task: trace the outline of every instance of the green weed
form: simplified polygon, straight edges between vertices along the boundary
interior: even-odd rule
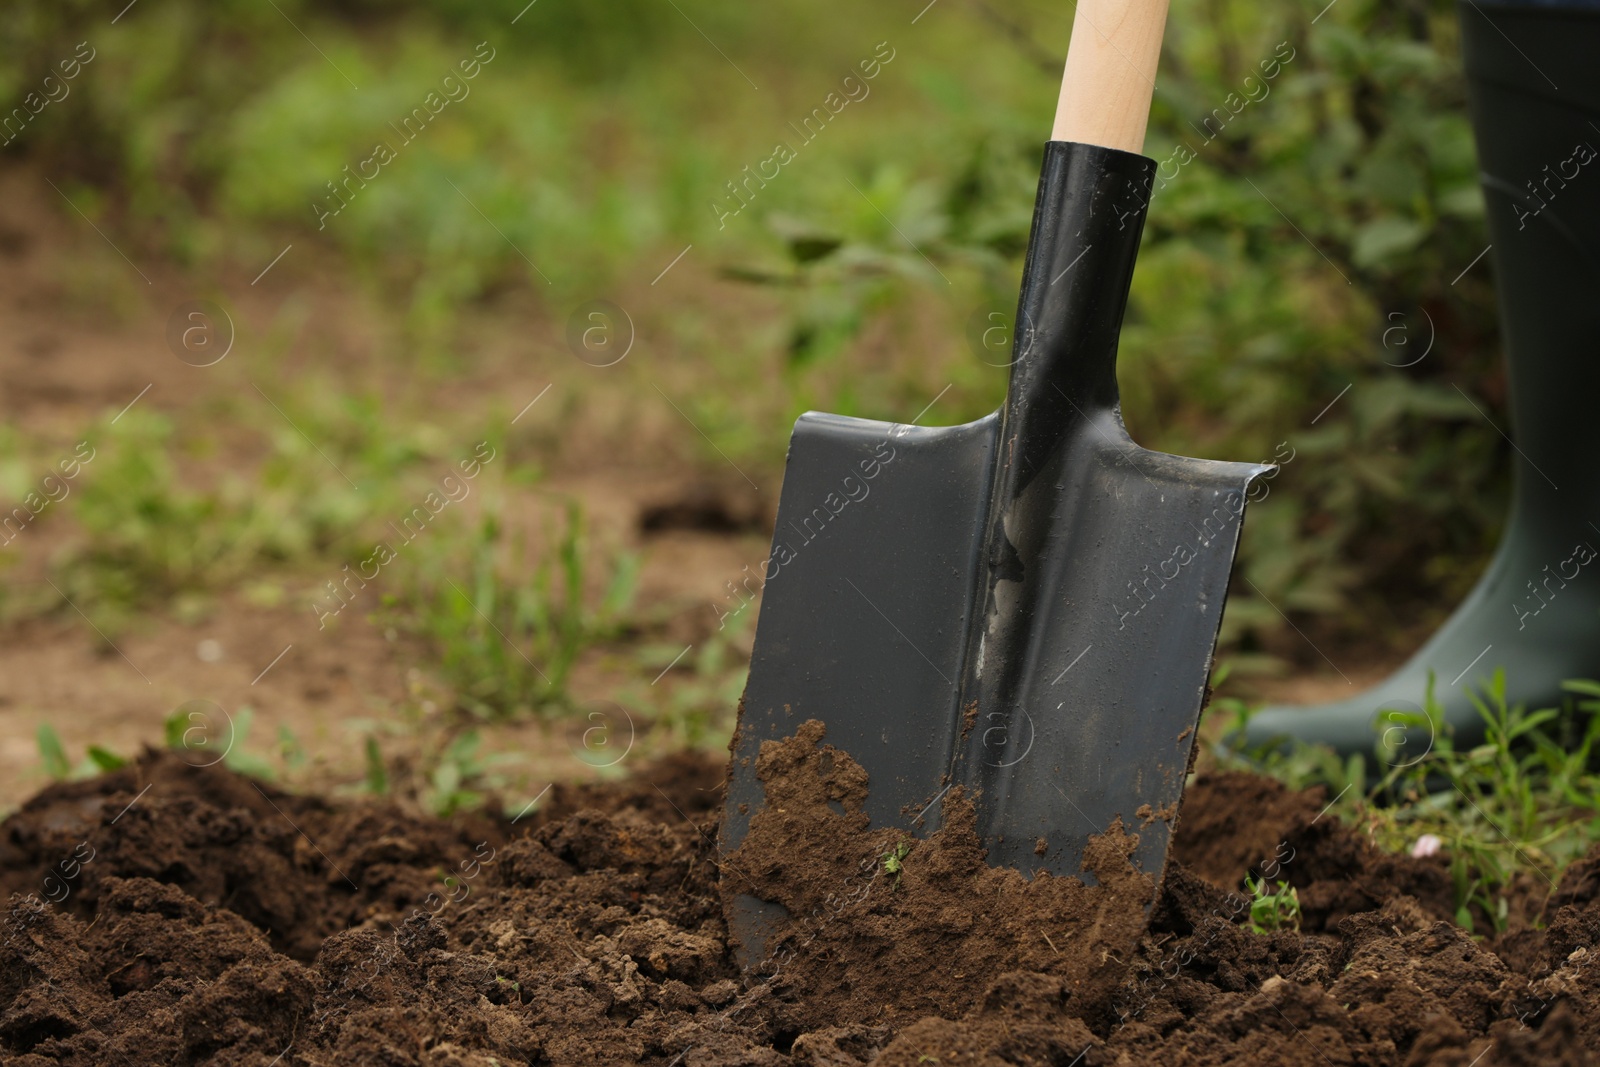
[[[55,581],[104,629],[117,630],[137,611],[206,596],[254,575],[262,566],[278,565],[328,551],[343,543],[366,503],[333,473],[305,442],[281,436],[252,480],[229,471],[210,481],[183,475],[177,456],[204,443],[178,438],[170,418],[135,408],[97,438],[97,457],[70,502],[82,534],[54,562]]]
[[[1391,764],[1382,776],[1369,780],[1366,758],[1357,753],[1341,763],[1327,748],[1297,744],[1286,754],[1269,745],[1246,755],[1249,765],[1266,770],[1295,789],[1323,784],[1332,796],[1344,795],[1332,809],[1347,821],[1361,825],[1381,848],[1406,851],[1427,834],[1437,837],[1450,864],[1458,922],[1469,930],[1482,921],[1493,930],[1503,930],[1507,916],[1506,891],[1519,873],[1529,873],[1552,889],[1563,870],[1600,839],[1600,776],[1594,768],[1600,729],[1600,683],[1580,679],[1563,684],[1572,697],[1565,708],[1528,709],[1506,703],[1503,669],[1472,700],[1486,728],[1483,744],[1459,750],[1430,682],[1421,713],[1391,712],[1380,720],[1376,751],[1408,732],[1412,749],[1432,738],[1426,753],[1399,759],[1392,750],[1380,764]]]
[[[71,764],[59,735],[49,723],[41,723],[36,732],[36,740],[42,764],[47,775],[54,780],[81,779],[116,770],[127,765],[129,760],[113,753],[101,746],[92,744],[88,746],[84,758],[76,765]]]
[[[218,707],[196,708],[192,702],[176,709],[163,720],[163,731],[167,747],[187,754],[185,758],[198,766],[210,766],[220,763],[235,772],[268,781],[277,778],[277,771],[267,758],[249,751],[247,747],[248,736],[254,721],[254,709],[243,705],[231,714]],[[290,757],[295,746],[285,747],[280,734],[280,758]]]
[[[409,594],[387,598],[387,621],[426,640],[436,655],[440,672],[464,710],[490,720],[572,707],[567,684],[579,656],[590,646],[621,634],[636,586],[638,560],[624,553],[602,564],[604,573],[595,575],[601,592],[592,600],[589,583],[595,563],[580,508],[574,501],[564,508],[565,527],[551,533],[551,550],[534,560],[525,543],[511,538],[493,514],[482,519],[473,542],[435,550],[430,566],[420,567]]]
[[[733,728],[733,714],[745,689],[749,669],[747,645],[757,614],[754,605],[729,617],[726,624],[686,650],[666,643],[642,644],[635,653],[642,670],[653,681],[633,683],[626,691],[623,702],[633,707],[654,708],[654,729],[672,747],[711,747],[724,745]]]
[[[883,871],[894,878],[892,885],[898,886],[903,869],[904,861],[911,853],[913,846],[909,840],[897,843],[895,847],[879,856]]]
[[[67,778],[70,772],[70,765],[64,751],[64,747],[57,732],[47,723],[41,723],[36,732],[37,744],[45,771],[51,778],[59,781]]]
[[[494,769],[499,765],[517,760],[518,756],[508,753],[480,755],[481,738],[476,730],[467,730],[454,737],[442,750],[427,773],[427,786],[420,796],[426,807],[436,815],[445,816],[481,807],[487,799],[487,791],[498,788],[504,784]]]
[[[386,796],[389,791],[389,776],[376,738],[369,734],[364,742],[364,783],[366,791],[373,796]]]
[[[113,634],[140,612],[169,609],[187,622],[205,615],[223,592],[240,588],[253,603],[279,603],[288,577],[318,561],[361,559],[371,553],[375,540],[392,540],[391,517],[408,513],[467,449],[438,427],[422,422],[397,431],[383,425],[381,407],[370,395],[345,396],[312,382],[251,409],[253,416],[229,427],[240,416],[225,403],[182,431],[166,415],[136,408],[92,434],[98,454],[66,502],[80,530],[51,561],[52,580],[102,629]],[[260,449],[254,458],[217,470],[216,455],[223,447]],[[57,595],[34,606],[67,611]],[[455,508],[439,520],[446,529],[456,521]]]
[[[309,764],[309,757],[297,735],[286,725],[280,724],[277,731],[277,757],[290,774],[303,770]]]
[[[1300,904],[1296,889],[1285,881],[1271,883],[1265,878],[1257,878],[1246,875],[1246,889],[1250,896],[1248,919],[1249,929],[1261,935],[1287,929],[1299,930]]]

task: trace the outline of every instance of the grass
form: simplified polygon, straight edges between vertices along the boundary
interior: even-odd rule
[[[423,804],[435,814],[443,817],[482,806],[486,799],[485,790],[493,789],[502,784],[495,772],[495,767],[517,757],[509,753],[484,754],[480,752],[482,741],[478,731],[468,729],[453,738],[427,770],[427,785],[422,794]]]
[[[424,809],[441,818],[483,807],[491,794],[504,789],[508,782],[498,769],[517,758],[514,754],[482,752],[482,736],[474,729],[456,730],[431,752],[419,743],[425,757],[398,782],[383,755],[377,737],[369,731],[363,741],[364,777],[359,790],[371,796],[392,797],[398,784]],[[274,751],[253,751],[249,741],[255,713],[248,705],[229,713],[213,702],[195,700],[177,708],[162,721],[165,746],[196,768],[221,764],[234,772],[271,782],[304,770],[307,757],[297,736],[281,726]],[[48,722],[39,726],[35,736],[42,768],[53,781],[84,779],[123,768],[132,761],[97,745],[89,745],[82,760],[72,763],[56,730]],[[391,732],[407,732],[392,725]]]
[[[1266,771],[1297,790],[1320,784],[1338,798],[1331,810],[1369,834],[1377,846],[1395,852],[1408,851],[1427,835],[1437,838],[1450,864],[1458,923],[1466,928],[1504,929],[1508,898],[1520,875],[1551,891],[1565,869],[1600,840],[1600,779],[1595,759],[1600,738],[1600,682],[1572,680],[1563,685],[1570,695],[1563,708],[1530,709],[1506,703],[1504,672],[1499,670],[1473,702],[1487,729],[1483,744],[1460,750],[1430,685],[1421,715],[1394,713],[1382,722],[1386,737],[1399,740],[1390,728],[1410,729],[1412,737],[1432,737],[1433,743],[1424,756],[1394,763],[1380,775],[1368,775],[1366,759],[1358,753],[1341,762],[1329,749],[1298,743],[1286,754],[1270,746],[1239,754],[1247,768]]]
[[[358,625],[366,618],[411,638],[425,672],[448,692],[447,736],[437,745],[422,745],[425,766],[390,767],[372,730],[361,737],[365,790],[379,796],[401,790],[441,815],[479,806],[500,786],[497,757],[478,755],[470,722],[577,715],[581,709],[571,687],[573,670],[591,650],[610,649],[623,687],[635,671],[652,679],[662,673],[634,602],[640,560],[597,539],[577,502],[539,496],[537,509],[520,508],[515,525],[499,518],[509,505],[528,503],[539,478],[526,464],[484,463],[468,497],[433,518],[381,573],[372,591],[349,577],[378,536],[398,544],[392,523],[439,487],[438,473],[459,460],[461,434],[424,422],[390,433],[376,417],[377,406],[361,396],[328,400],[328,390],[310,384],[279,393],[277,410],[232,421],[225,405],[184,421],[139,408],[91,432],[99,451],[73,484],[71,496],[35,521],[64,527],[45,563],[47,575],[111,638],[156,614],[195,624],[236,594],[253,606],[310,605],[328,625]],[[743,645],[754,611],[684,655],[666,683],[632,689],[660,743],[719,744],[744,677]],[[226,765],[268,778],[291,774],[308,759],[298,739],[284,734],[266,754],[244,748],[252,713],[247,708],[234,716],[229,740],[191,736],[192,724],[169,719],[169,747],[204,753],[207,742],[227,748]],[[38,737],[42,763],[51,777],[79,776],[117,766],[120,758],[95,745],[81,762],[70,763],[52,729]],[[77,616],[41,582],[42,590],[7,585],[6,619],[53,613],[77,625]],[[395,708],[389,725],[421,737],[405,708]],[[25,481],[37,465],[20,461],[11,473]]]
[[[57,513],[71,512],[71,531],[48,561],[47,575],[105,632],[115,635],[143,612],[170,610],[191,621],[209,612],[217,595],[263,577],[369,549],[385,515],[400,515],[412,503],[421,471],[452,462],[436,428],[425,426],[395,433],[378,420],[378,407],[369,397],[353,396],[318,402],[330,392],[318,382],[279,399],[279,410],[225,405],[182,422],[144,406],[96,424],[85,434],[94,452],[59,507],[41,513],[40,522],[57,522]],[[6,605],[8,619],[64,609],[59,597],[42,592],[30,598],[15,592]]]
[[[424,641],[464,711],[488,720],[574,710],[574,698],[569,687],[572,671],[586,648],[621,636],[633,600],[638,572],[638,558],[625,552],[597,562],[599,554],[586,535],[581,506],[569,501],[563,509],[564,525],[545,531],[550,549],[537,554],[492,514],[482,517],[472,542],[446,541],[430,551],[429,563],[414,570],[410,590],[388,597],[384,620]]]
[[[183,754],[193,766],[208,766],[220,762],[236,772],[271,781],[278,776],[271,759],[247,748],[255,712],[248,706],[239,707],[231,714],[212,702],[196,700],[179,707],[162,721],[166,748]],[[53,781],[84,779],[123,768],[133,761],[96,744],[87,745],[84,757],[76,764],[71,762],[58,732],[48,723],[41,723],[35,734],[41,766]],[[280,727],[276,756],[282,769],[298,770],[306,759],[299,742],[288,729]]]
[[[279,777],[269,758],[248,749],[249,737],[255,713],[247,704],[230,713],[212,701],[192,700],[174,710],[163,722],[166,748],[181,753],[193,766],[210,766],[219,763],[238,773],[270,781]],[[287,766],[296,766],[298,743],[288,731],[281,731],[278,755],[281,763]]]
[[[235,472],[226,472],[211,485],[201,486],[183,476],[173,453],[182,446],[168,417],[136,409],[101,438],[99,467],[84,481],[73,513],[84,535],[53,563],[56,580],[102,627],[115,634],[138,612],[227,587],[265,566],[332,549],[338,531],[354,510],[343,494],[326,492],[323,479],[277,452],[268,459],[261,482],[248,481]]]
[[[1266,877],[1258,878],[1246,876],[1246,889],[1250,896],[1250,904],[1247,917],[1248,928],[1259,934],[1266,934],[1289,929],[1299,930],[1300,904],[1296,889],[1284,881],[1271,882]]]

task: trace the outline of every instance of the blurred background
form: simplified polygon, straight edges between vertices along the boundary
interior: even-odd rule
[[[185,743],[291,785],[403,795],[444,814],[493,801],[514,812],[554,778],[616,774],[641,753],[727,743],[746,669],[759,585],[791,421],[806,409],[936,425],[975,419],[1000,403],[1022,253],[1072,17],[1058,0],[712,3],[707,0],[110,0],[11,0],[0,22],[0,810],[49,780],[118,764],[144,744]],[[1142,445],[1189,455],[1281,463],[1267,498],[1251,507],[1219,652],[1226,695],[1244,700],[1339,697],[1401,661],[1470,587],[1492,549],[1509,493],[1508,445],[1472,404],[1506,426],[1491,272],[1450,2],[1174,3],[1145,153],[1160,163],[1120,354],[1124,418]]]

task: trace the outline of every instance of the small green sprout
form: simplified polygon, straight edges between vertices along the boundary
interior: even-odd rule
[[[1258,934],[1264,934],[1292,928],[1298,931],[1301,909],[1296,890],[1285,881],[1271,882],[1264,878],[1259,879],[1246,876],[1246,886],[1251,896],[1249,912],[1249,929]]]
[[[885,872],[894,876],[894,885],[898,886],[903,867],[903,862],[909,855],[912,849],[912,843],[908,840],[903,840],[892,849],[882,854],[880,858]]]

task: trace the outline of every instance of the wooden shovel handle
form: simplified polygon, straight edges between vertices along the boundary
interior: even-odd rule
[[[1051,140],[1080,142],[1136,153],[1142,151],[1169,0],[1078,0]]]

